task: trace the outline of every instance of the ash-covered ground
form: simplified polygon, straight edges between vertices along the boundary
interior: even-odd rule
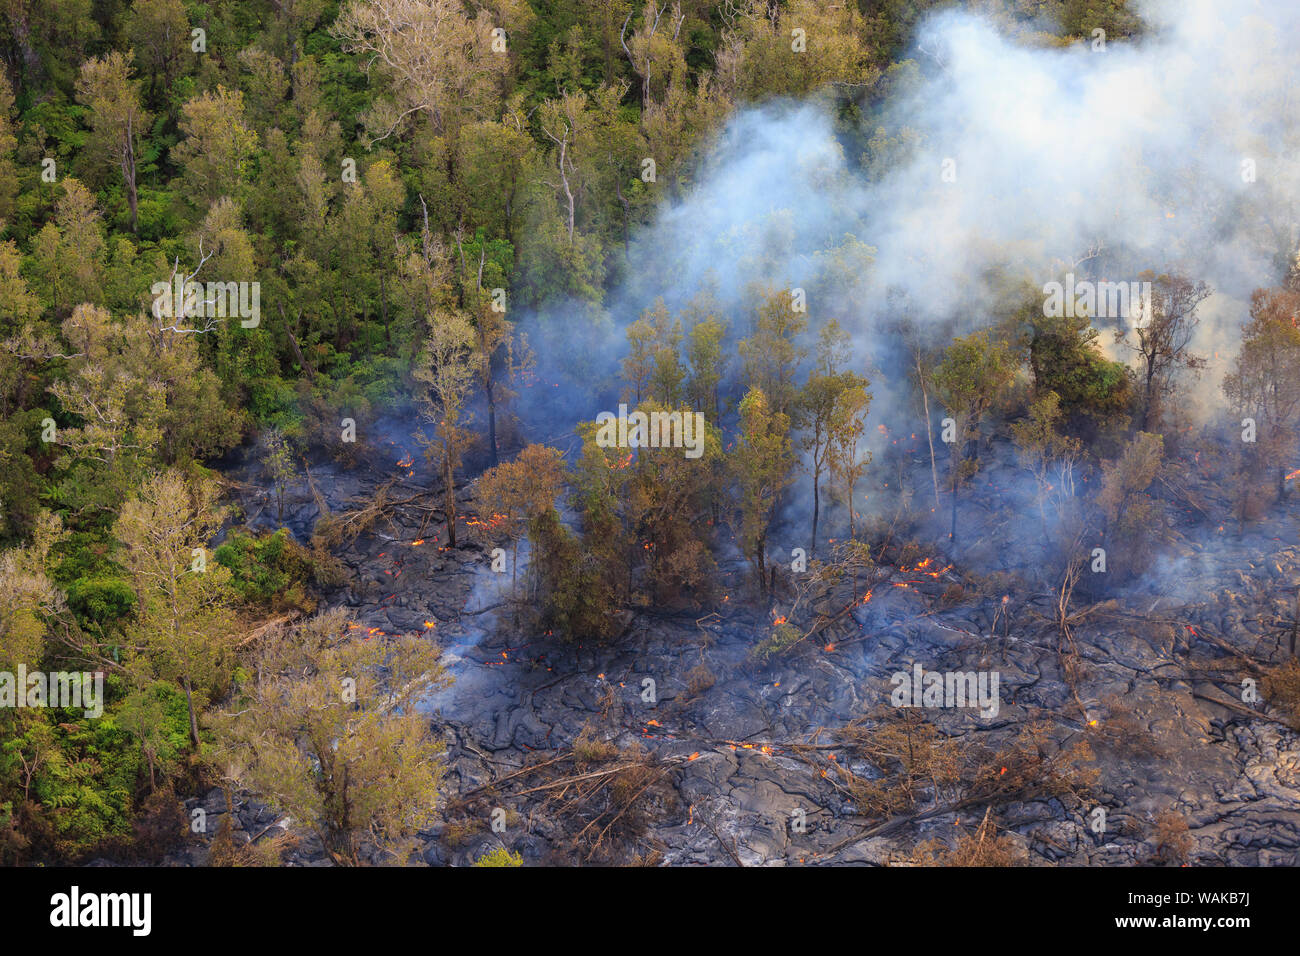
[[[817,585],[783,572],[771,609],[757,598],[749,564],[724,565],[724,599],[716,612],[625,611],[626,631],[611,647],[577,647],[529,627],[510,601],[510,575],[491,572],[488,543],[462,489],[461,547],[449,550],[439,491],[405,449],[390,443],[349,471],[327,463],[311,467],[311,478],[333,514],[346,512],[388,485],[385,516],[337,554],[350,574],[349,584],[322,597],[321,608],[344,606],[360,635],[422,634],[438,644],[455,683],[428,703],[430,718],[448,741],[444,823],[426,835],[424,862],[464,866],[499,845],[522,854],[526,863],[637,863],[740,865],[898,864],[916,861],[918,844],[997,833],[1019,862],[1035,865],[1135,865],[1184,861],[1194,865],[1293,865],[1300,862],[1300,738],[1265,700],[1243,703],[1242,684],[1289,654],[1287,626],[1300,576],[1295,502],[1267,522],[1268,533],[1214,524],[1215,482],[1190,470],[1184,499],[1168,505],[1182,516],[1157,569],[1118,599],[1078,602],[1068,647],[1056,622],[1055,594],[1024,585],[1026,554],[998,545],[1000,528],[1026,520],[1022,512],[998,505],[999,465],[979,475],[963,514],[966,543],[951,560],[941,550],[885,544],[873,568]],[[928,671],[997,671],[999,711],[990,719],[971,709],[890,709],[891,675],[919,663]],[[242,488],[242,520],[257,531],[276,528],[276,510],[252,456],[227,472]],[[238,799],[234,837],[246,841],[293,824],[270,808]],[[751,649],[787,614],[809,635],[765,664],[754,663]],[[302,541],[321,513],[305,480],[288,493],[283,523]],[[888,749],[899,742],[934,753],[902,775]],[[288,863],[323,866],[325,855],[304,833]],[[214,790],[202,803],[211,815],[225,812],[225,794]],[[196,843],[173,862],[203,863],[207,848]],[[872,732],[890,722],[906,731],[881,742]],[[1185,820],[1186,834],[1168,833],[1168,819]]]

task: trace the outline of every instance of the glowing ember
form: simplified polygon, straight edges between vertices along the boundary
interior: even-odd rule
[[[485,520],[480,517],[466,519],[466,525],[472,527],[483,527],[493,531],[509,520],[508,515],[494,513]]]
[[[1300,477],[1300,468],[1285,476],[1285,480],[1293,480]]]
[[[911,568],[902,565],[899,570],[905,573],[919,573],[937,579],[947,572],[951,570],[953,566],[949,565],[940,569],[930,570],[935,560],[932,558],[927,558]]]

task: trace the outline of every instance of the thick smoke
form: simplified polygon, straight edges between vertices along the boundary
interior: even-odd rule
[[[613,319],[607,343],[583,348],[588,362],[623,352],[622,328],[660,295],[679,308],[704,288],[714,290],[739,337],[747,333],[750,284],[805,287],[811,327],[833,316],[856,334],[864,362],[887,364],[879,330],[903,308],[915,319],[948,330],[985,324],[1007,309],[1009,281],[1038,289],[1072,271],[1081,279],[1133,282],[1142,270],[1179,271],[1212,284],[1217,294],[1202,306],[1201,349],[1221,363],[1202,377],[1201,396],[1214,405],[1224,363],[1233,351],[1252,288],[1278,282],[1296,248],[1300,161],[1300,99],[1291,90],[1300,56],[1300,5],[1284,0],[1224,4],[1218,0],[1172,0],[1144,4],[1145,37],[1137,42],[1090,41],[1065,48],[1025,47],[977,16],[953,11],[923,23],[912,54],[918,69],[900,71],[884,104],[878,141],[865,157],[848,157],[826,102],[772,102],[738,111],[711,149],[694,186],[682,200],[667,204],[633,242],[629,279],[606,300]],[[575,358],[568,348],[556,358],[561,367]]]

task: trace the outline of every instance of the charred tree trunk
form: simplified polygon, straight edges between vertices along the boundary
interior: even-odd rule
[[[445,508],[447,520],[449,546],[453,549],[457,547],[456,534],[456,512],[455,493],[451,455],[451,451],[446,441],[444,441],[443,470],[443,476],[445,487]]]
[[[815,469],[814,476],[814,507],[812,521],[812,538],[810,554],[816,554],[819,514],[819,475]]]

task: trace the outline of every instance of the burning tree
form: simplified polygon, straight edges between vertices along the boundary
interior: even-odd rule
[[[434,425],[435,437],[431,440],[421,428],[416,437],[426,446],[426,453],[441,472],[444,488],[444,502],[450,547],[456,547],[456,525],[455,472],[472,440],[472,434],[460,424],[469,388],[477,375],[482,356],[477,349],[474,329],[464,314],[456,311],[438,310],[429,316],[429,334],[412,374],[414,380],[425,387],[417,392],[417,405],[424,423]]]
[[[565,480],[565,472],[557,450],[543,445],[534,444],[525,447],[514,461],[502,463],[481,475],[475,486],[475,499],[481,513],[492,514],[497,530],[512,544],[511,592],[515,594],[518,544],[526,532],[529,523],[553,508]]]

